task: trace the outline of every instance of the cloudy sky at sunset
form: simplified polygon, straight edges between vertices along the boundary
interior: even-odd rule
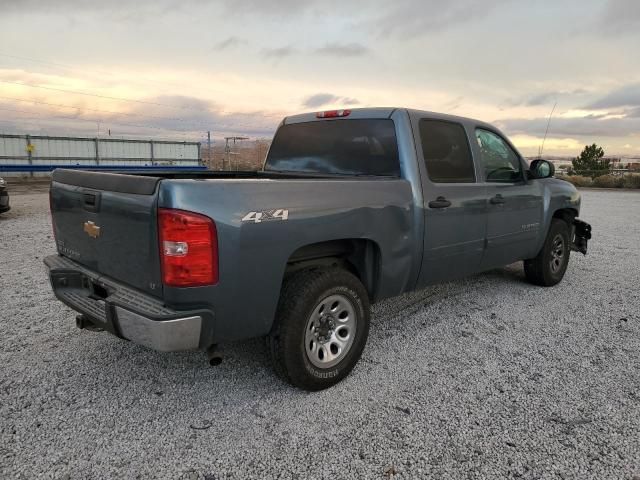
[[[229,134],[270,137],[283,115],[335,107],[404,106],[474,117],[499,125],[526,156],[537,153],[551,109],[557,101],[544,151],[549,154],[575,155],[585,143],[599,143],[608,153],[640,156],[640,1],[634,0],[483,0],[393,0],[216,0],[116,0],[97,2],[85,0],[0,0],[0,133],[60,134],[113,136],[201,140],[209,129],[216,139]]]

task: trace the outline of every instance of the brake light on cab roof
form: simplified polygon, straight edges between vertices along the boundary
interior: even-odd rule
[[[351,111],[352,110],[346,109],[342,109],[344,110],[332,110],[320,112],[317,112],[316,115],[317,118],[331,118],[346,117],[350,115]]]

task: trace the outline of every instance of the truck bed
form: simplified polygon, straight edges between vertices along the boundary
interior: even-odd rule
[[[147,172],[143,170],[115,171],[103,171],[95,169],[90,171],[68,169],[54,170],[55,178],[62,183],[73,182],[89,182],[93,184],[97,182],[107,182],[106,187],[114,184],[108,183],[109,175],[117,175],[117,177],[110,177],[120,182],[129,182],[122,177],[141,177],[157,179],[276,179],[303,179],[307,178],[332,180],[347,179],[351,180],[355,179],[382,180],[396,177],[373,175],[346,175],[319,173],[311,173],[257,170],[253,171],[239,171],[187,170],[175,171],[171,170]],[[129,180],[134,184],[136,180]]]

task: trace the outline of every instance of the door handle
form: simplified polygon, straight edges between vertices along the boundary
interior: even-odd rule
[[[501,194],[497,194],[497,195],[491,198],[490,201],[491,204],[503,204],[505,203],[505,199],[503,198]]]
[[[451,206],[451,202],[447,200],[442,196],[438,196],[436,200],[433,200],[428,203],[429,208],[446,208],[450,206]]]

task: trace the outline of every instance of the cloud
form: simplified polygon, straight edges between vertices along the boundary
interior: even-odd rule
[[[154,116],[147,119],[146,124],[157,128],[185,130],[192,132],[202,132],[210,129],[220,133],[236,132],[253,136],[263,136],[272,134],[277,126],[277,119],[266,116],[266,112],[258,111],[249,113],[227,112],[217,103],[195,97],[174,95],[170,96],[163,95],[153,98],[154,102],[175,107],[172,111],[164,107],[158,107],[136,106],[134,113],[148,114]]]
[[[602,15],[594,27],[606,34],[611,35],[619,35],[629,33],[633,33],[637,34],[640,29],[640,2],[637,0],[609,0],[602,11]]]
[[[348,106],[355,105],[357,105],[361,103],[358,99],[348,97],[344,97],[341,99],[341,103]]]
[[[253,15],[257,14],[262,15],[288,16],[300,14],[318,5],[322,4],[322,0],[308,0],[304,1],[296,0],[219,0],[210,2],[221,6],[230,13],[236,15],[239,13]]]
[[[46,0],[0,0],[0,8],[3,12],[8,14],[15,13],[21,14],[28,13],[49,13],[61,15],[66,15],[70,13],[85,12],[105,12],[110,15],[123,15],[127,16],[143,13],[165,13],[173,10],[177,10],[182,7],[181,2],[173,0],[160,0],[156,2],[145,0],[139,0],[135,2],[131,2],[127,0],[111,0],[108,2],[96,2],[92,0],[57,0],[53,2]],[[197,0],[188,0],[184,3],[192,3]]]
[[[211,12],[223,13],[229,15],[261,15],[282,16],[297,15],[321,4],[321,0],[310,0],[306,2],[294,0],[138,0],[134,3],[129,0],[111,0],[103,2],[92,0],[0,0],[0,9],[3,14],[25,14],[42,13],[62,15],[87,12],[103,14],[140,21],[140,15],[152,15],[156,17],[168,14],[201,12],[206,9]]]
[[[365,55],[369,53],[369,49],[366,47],[358,43],[350,43],[346,44],[336,43],[329,43],[324,46],[315,50],[315,53],[322,55],[338,57],[356,57]]]
[[[558,96],[558,92],[544,92],[535,95],[527,99],[525,103],[528,106],[538,106],[552,103],[556,101]]]
[[[445,30],[458,25],[473,21],[475,22],[487,16],[501,4],[506,3],[506,0],[487,0],[480,2],[473,0],[459,0],[455,2],[443,2],[439,0],[396,0],[396,2],[379,5],[382,10],[386,5],[394,5],[391,8],[371,21],[367,22],[367,29],[382,36],[394,36],[402,38],[413,37],[424,35]]]
[[[262,55],[266,58],[275,59],[279,59],[291,56],[299,52],[293,46],[282,46],[284,47],[272,48],[266,48],[261,51]]]
[[[628,106],[636,107],[640,107],[640,83],[635,84],[629,84],[612,91],[598,100],[597,100],[583,108],[593,110],[604,109],[610,109]]]
[[[340,15],[376,34],[406,36],[413,36],[436,31],[441,31],[453,26],[485,17],[499,4],[508,0],[486,0],[480,3],[475,0],[459,0],[445,3],[438,0],[398,0],[391,2],[380,0],[353,0],[346,2],[339,0],[140,0],[133,2],[127,0],[111,0],[107,2],[97,2],[93,0],[0,0],[0,10],[4,14],[51,14],[68,17],[78,14],[88,13],[131,21],[138,21],[150,17],[172,17],[176,15],[215,14],[230,18],[249,17],[278,19],[305,16],[315,20]]]
[[[367,54],[369,50],[361,44],[355,43],[344,44],[336,43],[329,43],[322,47],[309,51],[321,55],[337,57],[355,57]],[[291,45],[285,45],[285,46],[274,48],[266,48],[262,49],[261,53],[263,57],[273,59],[280,59],[301,53],[299,50]]]
[[[563,138],[568,137],[615,137],[640,136],[640,117],[608,118],[596,115],[586,116],[587,117],[569,118],[552,118],[549,130],[549,137]],[[543,136],[545,132],[548,119],[542,117],[531,119],[507,119],[494,122],[511,135],[520,134]]]
[[[638,107],[625,112],[627,118],[640,118],[640,107]]]
[[[170,139],[198,139],[208,130],[212,130],[215,135],[238,134],[259,137],[271,136],[277,126],[277,120],[263,110],[247,113],[225,111],[217,103],[190,96],[172,95],[161,95],[148,98],[150,105],[130,105],[126,111],[115,111],[67,107],[59,105],[71,105],[67,101],[58,105],[55,101],[31,103],[27,101],[11,101],[7,99],[0,99],[0,117],[11,118],[10,123],[3,120],[0,124],[0,131],[31,133],[43,132],[55,135],[64,134],[80,136],[85,135],[95,135],[98,122],[101,132],[112,131],[113,135],[128,137],[147,137]]]
[[[336,96],[332,94],[324,93],[319,93],[311,96],[307,98],[302,102],[305,107],[313,108],[332,103],[339,101],[340,97]]]
[[[310,108],[315,108],[330,104],[338,104],[338,103],[349,106],[352,105],[356,105],[360,103],[357,99],[348,97],[343,97],[337,96],[333,94],[327,93],[317,93],[306,98],[302,103],[303,106]]]
[[[531,107],[546,106],[551,107],[557,100],[559,104],[576,104],[578,98],[583,98],[590,93],[582,88],[575,88],[573,89],[552,89],[540,91],[534,93],[530,93],[505,101],[505,105],[510,107],[523,106]]]
[[[231,49],[247,43],[246,40],[235,36],[231,36],[215,44],[213,48],[216,50],[221,51]]]

